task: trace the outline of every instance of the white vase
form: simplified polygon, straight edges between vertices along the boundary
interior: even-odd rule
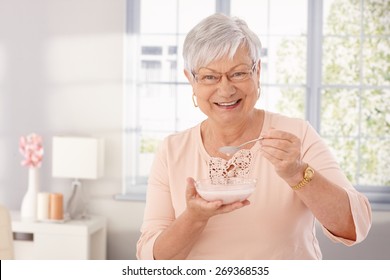
[[[37,217],[37,195],[39,191],[39,170],[38,168],[30,167],[28,173],[28,188],[26,194],[24,195],[21,207],[21,219],[25,221],[35,221]]]

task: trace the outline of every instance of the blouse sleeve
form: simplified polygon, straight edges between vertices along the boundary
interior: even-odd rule
[[[303,161],[308,162],[311,166],[325,177],[330,179],[332,182],[345,189],[348,195],[350,206],[356,230],[356,241],[348,240],[334,235],[324,227],[322,226],[323,231],[327,237],[336,242],[340,242],[348,246],[351,246],[364,240],[368,234],[372,222],[371,209],[368,199],[361,193],[357,191],[346,177],[328,147],[313,128],[308,123],[308,125],[302,146],[303,156]]]
[[[168,181],[166,158],[164,156],[164,142],[156,154],[151,170],[148,183],[147,192],[147,196],[143,223],[141,229],[141,235],[137,243],[137,259],[152,260],[154,259],[153,250],[154,243],[160,233],[172,223],[175,218],[174,210],[172,206],[171,196]]]
[[[344,245],[351,246],[359,243],[365,239],[368,234],[371,224],[372,217],[371,214],[371,209],[368,201],[366,197],[356,191],[346,190],[349,198],[351,210],[353,216],[356,232],[356,241],[346,239],[334,235],[324,227],[322,226],[323,231],[325,235],[333,241],[343,243]]]

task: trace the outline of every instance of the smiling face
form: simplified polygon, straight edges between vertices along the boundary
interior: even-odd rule
[[[253,62],[249,56],[246,48],[243,47],[238,49],[232,60],[224,57],[194,71],[194,75],[186,70],[185,73],[193,88],[199,108],[208,116],[209,120],[218,125],[232,124],[244,121],[251,115],[258,98],[258,92],[260,73],[260,63],[257,63],[253,69]],[[246,73],[250,73],[242,80],[235,78],[238,76],[245,75]],[[220,81],[211,81],[220,78]]]

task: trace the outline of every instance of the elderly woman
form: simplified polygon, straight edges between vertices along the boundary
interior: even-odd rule
[[[207,115],[207,119],[194,127],[166,138],[157,153],[149,178],[146,206],[140,238],[137,245],[137,258],[142,259],[321,259],[322,255],[315,234],[316,220],[320,223],[326,235],[331,239],[349,246],[360,242],[367,236],[371,223],[371,211],[367,199],[355,190],[341,170],[325,144],[308,122],[257,109],[255,105],[260,96],[260,40],[248,27],[244,21],[219,14],[215,14],[204,19],[189,32],[184,43],[185,74],[192,87],[194,105]],[[253,194],[247,200],[224,205],[221,201],[206,201],[199,196],[195,187],[195,179],[221,175],[257,178],[257,185]],[[221,146],[238,145],[261,136],[262,140],[249,144],[233,155],[229,156],[218,151]]]

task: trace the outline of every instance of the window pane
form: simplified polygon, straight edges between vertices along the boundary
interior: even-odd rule
[[[154,0],[141,0],[141,13],[140,17],[141,21],[140,25],[141,33],[157,33],[159,34],[164,33],[168,33],[172,34],[176,33],[177,27],[177,22],[176,18],[177,10],[177,0],[166,0],[162,1]]]
[[[377,186],[390,186],[390,153],[389,144],[390,138],[386,137],[385,139],[371,138],[363,138],[361,142],[360,153],[360,161],[359,183],[360,185]]]
[[[365,39],[363,47],[363,83],[369,85],[382,86],[386,85],[390,85],[390,38],[389,37],[385,38],[379,38]]]
[[[263,54],[261,59],[262,63],[261,74],[261,82],[264,84],[298,84],[302,85],[306,84],[306,37],[272,37],[263,42]]]
[[[355,184],[358,182],[358,164],[359,160],[358,155],[358,147],[359,108],[359,91],[352,89],[327,89],[322,91],[321,108],[321,134],[329,146],[336,157],[340,165],[345,172],[348,178]]]
[[[280,35],[301,35],[307,33],[307,0],[292,0],[288,1],[282,0],[274,0],[270,1],[266,0],[231,0],[231,13],[232,15],[244,18],[250,28],[252,29],[263,37],[265,34]]]
[[[356,138],[343,137],[337,136],[333,136],[335,137],[329,136],[331,137],[322,137],[328,145],[333,154],[340,165],[341,169],[345,172],[345,174],[352,184],[356,185],[358,182],[358,165],[359,161],[358,154],[358,142]]]
[[[347,85],[360,83],[360,63],[359,65],[360,42],[359,38],[345,38],[325,37],[323,41],[323,84],[342,84]]]
[[[148,131],[144,130],[142,131],[129,131],[129,133],[125,134],[124,140],[124,144],[126,148],[125,165],[124,173],[126,185],[126,187],[133,187],[136,185],[146,185],[151,165],[154,158],[155,153],[162,139],[170,133],[158,131]]]
[[[272,34],[298,35],[307,34],[307,0],[273,0],[269,1],[270,5],[269,26],[269,32]]]
[[[176,85],[149,84],[145,84],[139,87],[139,125],[141,130],[154,131],[164,131],[170,132],[175,131],[176,107]]]
[[[367,35],[385,35],[390,36],[390,1],[386,0],[381,1],[375,0],[364,0],[364,33]]]
[[[268,13],[269,11],[268,0],[231,0],[231,15],[239,17],[244,19],[247,23],[250,29],[260,35],[260,38],[263,42],[262,38],[264,35],[269,33],[269,17]]]
[[[167,133],[149,131],[151,132],[145,131],[140,134],[140,142],[139,153],[137,153],[138,160],[136,166],[136,173],[139,181],[144,181],[146,182],[147,177],[148,177],[155,153],[162,139],[167,136]]]
[[[163,82],[176,81],[178,73],[177,68],[177,60],[178,56],[177,51],[177,41],[176,36],[170,35],[142,35],[139,40],[140,50],[139,60],[140,58],[139,81],[144,82],[158,82],[165,81]]]
[[[359,119],[359,91],[352,89],[327,89],[322,92],[321,107],[321,135],[328,137],[358,137]]]
[[[323,22],[323,35],[354,35],[356,36],[360,34],[361,18],[361,9],[360,0],[323,0],[324,5]]]
[[[282,37],[271,40],[270,56],[275,58],[274,63],[270,63],[270,82],[280,84],[306,84],[306,53],[307,55],[306,37]],[[272,69],[271,66],[275,66]]]
[[[362,100],[362,136],[367,137],[380,139],[385,137],[390,139],[390,89],[384,90],[378,89],[373,90],[369,90],[363,91]],[[386,146],[386,150],[390,150],[390,140]],[[388,160],[389,167],[390,165],[390,157]]]
[[[256,107],[283,114],[289,116],[293,117],[304,118],[304,111],[305,97],[306,89],[303,87],[281,87],[261,86],[261,94],[258,103]]]
[[[189,32],[199,21],[215,12],[215,1],[209,0],[178,0],[179,4],[178,23],[178,32],[181,34],[185,34]],[[174,17],[171,12],[171,17],[175,18]],[[160,2],[166,2],[165,1]]]

